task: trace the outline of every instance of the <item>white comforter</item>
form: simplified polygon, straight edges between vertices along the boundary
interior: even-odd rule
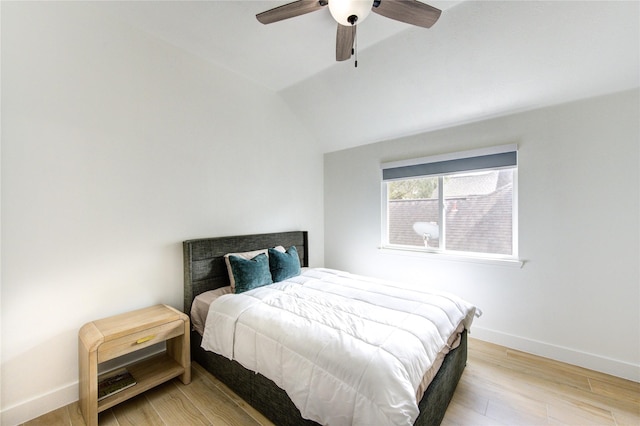
[[[461,324],[469,328],[476,311],[475,307],[453,295],[408,289],[396,284],[327,269],[308,269],[301,275],[288,280],[242,293],[222,296],[212,303],[207,318],[202,344],[203,348],[236,360],[246,368],[263,374],[286,392],[305,418],[327,425],[411,425],[419,413],[416,398],[421,381],[441,352],[447,352],[449,338]]]

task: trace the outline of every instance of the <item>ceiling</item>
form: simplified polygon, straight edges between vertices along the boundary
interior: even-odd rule
[[[288,1],[112,1],[96,3],[105,13],[278,93],[307,128],[325,152],[598,95],[640,87],[640,1],[472,1],[424,0],[443,11],[440,20],[430,29],[418,28],[372,14],[358,26],[358,67],[351,61],[335,62],[335,23],[327,9],[268,25],[262,25],[255,18],[256,14]]]
[[[321,71],[336,65],[335,51],[336,24],[327,8],[305,15],[267,25],[260,24],[254,16],[259,13],[292,1],[280,1],[211,0],[207,1],[110,1],[97,3],[101,8],[115,17],[176,46],[208,60],[267,87],[277,91],[309,78]],[[363,50],[408,28],[408,25],[372,13],[359,28],[358,39],[359,50]],[[442,10],[453,7],[462,1],[456,0],[435,0],[428,3]],[[337,65],[353,66],[353,64],[342,63]]]

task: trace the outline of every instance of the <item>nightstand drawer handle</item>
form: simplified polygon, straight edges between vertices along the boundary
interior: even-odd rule
[[[153,335],[149,335],[151,336],[148,336],[141,338],[136,341],[136,344],[141,344],[151,340],[155,338],[157,336]]]

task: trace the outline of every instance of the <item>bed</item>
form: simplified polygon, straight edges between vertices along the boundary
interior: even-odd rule
[[[192,305],[197,297],[211,290],[224,288],[230,285],[229,276],[224,256],[229,253],[245,252],[278,246],[287,247],[295,246],[300,265],[304,268],[309,266],[308,243],[308,235],[306,231],[289,232],[199,239],[183,242],[184,262],[184,312],[188,314],[192,313]],[[244,367],[236,360],[202,348],[202,332],[194,329],[191,336],[191,348],[192,358],[224,383],[248,403],[262,413],[277,425],[314,425],[319,423],[304,418],[286,391],[277,386],[271,379]],[[467,357],[467,332],[466,328],[459,333],[455,349],[450,350],[441,361],[441,365],[424,391],[417,405],[419,412],[415,420],[414,425],[435,425],[440,424],[465,366]],[[308,274],[334,277],[335,273],[330,270],[311,271],[303,274],[298,280],[306,280]]]

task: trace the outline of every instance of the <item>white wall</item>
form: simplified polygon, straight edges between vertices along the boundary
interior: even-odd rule
[[[90,4],[82,2],[2,2],[2,278],[1,297],[2,379],[2,425],[12,425],[77,400],[77,332],[84,322],[160,302],[182,308],[182,241],[189,238],[304,229],[309,231],[311,265],[323,265],[323,205],[322,156],[309,135],[277,95],[97,13]]]
[[[474,323],[471,336],[640,381],[640,211],[639,207],[640,157],[639,90],[633,90],[442,130],[325,154],[325,266],[388,278],[397,278],[454,292],[481,307],[485,314]],[[527,262],[522,268],[438,260],[432,257],[395,255],[379,250],[381,227],[380,221],[381,203],[379,163],[503,144],[516,142],[519,147],[519,219],[520,257]]]

